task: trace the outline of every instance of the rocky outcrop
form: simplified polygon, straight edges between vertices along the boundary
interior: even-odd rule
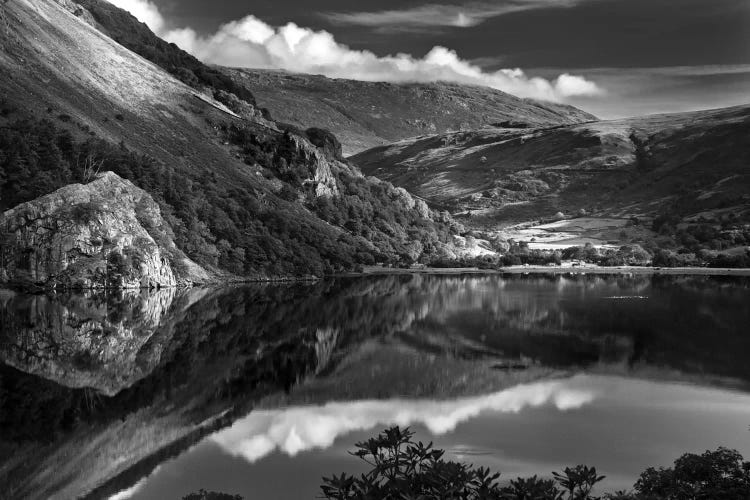
[[[305,180],[305,184],[316,197],[333,197],[338,196],[339,192],[338,185],[333,170],[333,162],[327,158],[324,152],[307,140],[292,133],[289,137],[297,151],[312,167],[313,172],[311,178]]]
[[[159,207],[149,194],[111,172],[105,172],[88,184],[69,185],[55,192],[9,210],[0,216],[0,283],[40,286],[54,288],[152,288],[169,287],[208,279],[208,274],[179,251],[172,240],[171,230],[161,216]]]

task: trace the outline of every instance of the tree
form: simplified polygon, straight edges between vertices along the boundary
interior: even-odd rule
[[[595,468],[582,465],[566,468],[561,472],[553,472],[553,479],[540,478],[536,476],[513,479],[505,487],[498,484],[499,473],[458,462],[446,461],[442,450],[412,440],[413,432],[393,426],[378,436],[356,444],[357,450],[350,453],[368,463],[372,469],[358,477],[345,474],[324,478],[321,487],[324,499],[335,500],[405,499],[520,500],[737,500],[750,498],[750,466],[737,451],[721,448],[698,455],[686,454],[676,460],[673,468],[648,469],[642,473],[635,486],[635,493],[620,491],[597,497],[592,494],[594,487],[604,479]]]
[[[733,500],[750,498],[750,462],[743,461],[743,457],[736,451],[721,447],[715,451],[707,451],[700,455],[688,453],[675,460],[673,468],[650,468],[643,472],[635,486],[636,491],[645,499],[682,500]]]

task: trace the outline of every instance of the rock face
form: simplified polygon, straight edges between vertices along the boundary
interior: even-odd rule
[[[290,135],[290,139],[293,143],[294,147],[297,151],[313,168],[312,176],[304,182],[314,197],[335,197],[339,195],[339,188],[332,167],[332,162],[328,160],[323,152],[311,143],[304,139],[295,135]]]
[[[53,288],[150,288],[169,287],[207,279],[207,273],[177,250],[171,237],[171,230],[161,216],[159,207],[147,193],[111,172],[100,174],[92,183],[69,185],[55,192],[9,210],[0,216],[0,283],[43,286]]]

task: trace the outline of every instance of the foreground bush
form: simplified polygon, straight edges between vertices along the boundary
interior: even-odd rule
[[[676,460],[673,468],[650,468],[643,472],[635,486],[636,491],[641,495],[635,498],[653,499],[680,500],[706,499],[717,500],[729,500],[750,499],[750,462],[743,461],[743,457],[737,451],[720,448],[715,451],[707,451],[701,455],[693,454],[686,454]]]
[[[368,463],[373,469],[359,477],[343,474],[323,479],[322,491],[324,498],[335,500],[354,499],[458,499],[466,500],[478,499],[558,499],[583,500],[592,498],[590,494],[595,485],[605,478],[597,474],[596,469],[583,466],[567,468],[561,473],[555,473],[555,481],[535,477],[514,480],[507,486],[501,487],[498,481],[500,474],[481,467],[477,468],[463,463],[443,460],[444,450],[434,449],[432,443],[426,445],[412,440],[413,434],[410,430],[394,427],[386,430],[377,437],[356,444],[357,449],[353,454]]]
[[[737,451],[721,448],[701,454],[685,454],[676,460],[671,468],[649,468],[642,473],[631,492],[622,491],[595,496],[593,492],[595,486],[604,479],[595,468],[581,465],[553,473],[553,478],[530,477],[513,479],[503,486],[498,481],[500,475],[484,468],[444,459],[445,451],[412,440],[413,434],[409,429],[394,427],[386,430],[378,436],[356,444],[356,451],[351,453],[371,465],[371,469],[358,477],[345,474],[324,478],[321,486],[322,498],[332,500],[526,500],[750,500],[750,466]],[[241,496],[202,491],[182,498],[185,500],[241,500]]]
[[[729,500],[750,499],[750,462],[745,462],[738,452],[722,448],[699,455],[687,453],[675,461],[673,468],[646,469],[634,486],[634,492],[617,492],[598,497],[593,495],[594,487],[605,478],[595,468],[581,465],[553,473],[553,480],[536,477],[513,479],[503,487],[498,481],[500,474],[481,467],[477,468],[464,463],[444,460],[444,451],[412,440],[413,434],[410,430],[394,427],[386,430],[377,437],[356,444],[356,450],[352,453],[372,466],[368,472],[358,477],[345,474],[324,478],[321,487],[323,498],[334,500],[396,499],[531,500]]]

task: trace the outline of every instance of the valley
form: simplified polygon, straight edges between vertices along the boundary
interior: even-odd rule
[[[742,107],[518,131],[487,129],[407,139],[355,155],[352,159],[366,174],[381,177],[452,213],[467,227],[527,243],[531,249],[553,249],[589,243],[601,249],[634,243],[655,249],[696,246],[727,235],[727,240],[712,249],[744,252],[750,219],[750,149],[747,140],[750,129],[750,107]],[[705,232],[700,243],[695,237],[695,232]]]

